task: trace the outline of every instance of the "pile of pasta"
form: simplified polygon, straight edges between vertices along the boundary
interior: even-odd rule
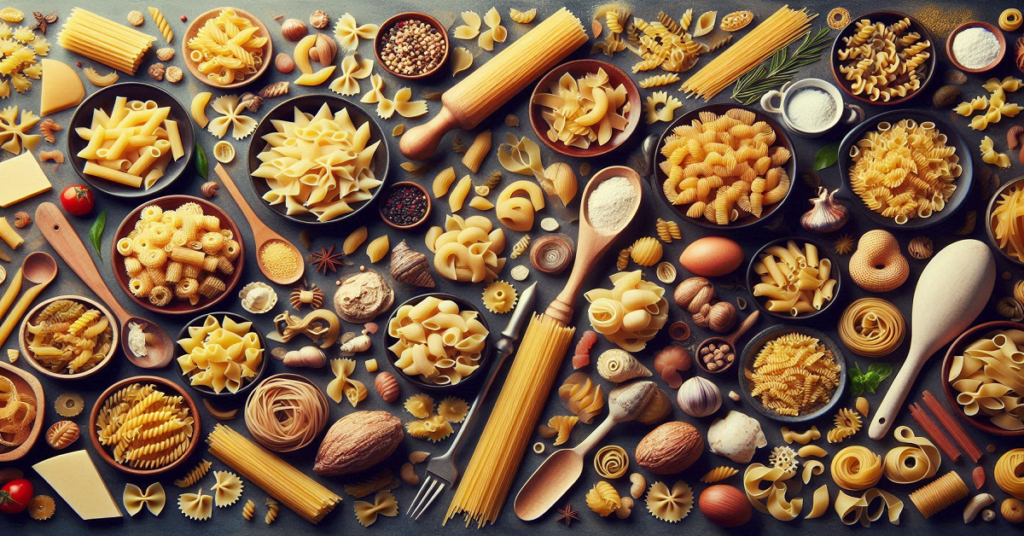
[[[668,302],[664,295],[665,290],[658,285],[644,280],[642,270],[638,270],[631,272],[620,272],[610,276],[613,287],[609,289],[598,288],[589,290],[584,295],[590,305],[588,312],[589,320],[595,331],[602,334],[609,340],[628,352],[638,352],[643,350],[646,345],[666,323],[668,315]]]
[[[788,240],[785,246],[778,244],[765,249],[758,262],[754,266],[755,273],[760,276],[761,282],[753,286],[753,296],[768,298],[766,308],[773,312],[787,313],[794,317],[819,310],[828,302],[832,300],[837,281],[831,277],[832,264],[829,258],[820,259],[817,247],[809,242],[799,247],[794,240]]]
[[[837,50],[836,54],[840,62],[839,71],[847,81],[851,82],[850,89],[854,95],[862,95],[872,101],[887,102],[892,99],[907,97],[920,89],[927,74],[927,62],[931,55],[931,42],[923,39],[918,31],[910,31],[911,21],[908,17],[889,25],[865,19],[855,22],[856,34],[842,39],[845,47]]]
[[[805,334],[794,332],[777,337],[767,342],[758,353],[752,365],[744,371],[752,397],[760,397],[762,405],[780,415],[796,416],[806,414],[829,401],[839,384],[840,365],[836,362],[835,357],[818,339]]]
[[[37,36],[29,26],[21,26],[14,28],[4,22],[0,22],[0,98],[9,98],[12,88],[18,93],[26,93],[33,85],[32,80],[40,80],[42,73],[42,66],[36,58],[48,55],[50,45],[43,36]]]
[[[232,8],[223,8],[217,16],[206,20],[195,36],[188,40],[186,46],[189,51],[189,60],[197,64],[197,69],[206,76],[209,81],[216,85],[227,85],[242,80],[258,72],[264,61],[263,48],[269,40],[268,36],[261,35],[261,30],[249,19],[240,15]]]
[[[462,311],[454,301],[428,296],[415,305],[404,305],[399,308],[387,326],[389,336],[398,340],[388,348],[398,358],[394,365],[405,374],[436,385],[456,385],[479,368],[482,355],[487,340],[488,330],[478,319],[477,311]]]
[[[58,43],[65,49],[133,76],[156,38],[75,6],[58,34]],[[156,25],[166,27],[166,19],[163,25]]]
[[[893,220],[898,224],[904,224],[915,217],[926,218],[942,210],[956,188],[955,180],[963,173],[954,147],[947,144],[947,137],[931,122],[918,123],[911,119],[903,119],[895,124],[880,122],[849,150],[853,163],[849,170],[850,187],[871,210]]]
[[[187,451],[195,432],[194,416],[181,396],[169,396],[151,384],[134,383],[119,389],[103,401],[96,418],[96,433],[100,444],[110,448],[114,459],[118,463],[138,469],[157,469],[168,466],[181,458]]]
[[[663,185],[663,193],[674,205],[687,206],[686,216],[695,219],[704,218],[713,223],[724,226],[745,217],[761,218],[765,208],[783,200],[790,189],[790,178],[783,166],[790,161],[791,153],[785,147],[775,144],[777,133],[765,121],[758,121],[754,112],[741,108],[734,108],[721,115],[705,110],[688,125],[677,126],[666,138],[660,152],[666,158],[658,164],[667,177]]]
[[[961,354],[954,356],[947,379],[957,393],[956,400],[966,415],[977,418],[986,418],[994,425],[1005,430],[1024,430],[1024,361],[1020,357],[1024,351],[1024,330],[994,330],[968,345]]]
[[[129,291],[139,299],[148,299],[151,304],[160,307],[168,306],[174,299],[187,301],[194,306],[203,298],[212,299],[226,291],[225,277],[235,273],[235,262],[241,254],[241,246],[230,229],[223,229],[219,217],[204,214],[202,207],[195,203],[185,203],[176,209],[165,210],[154,204],[143,208],[134,229],[116,243],[116,250],[123,258],[124,269],[130,278]]]
[[[975,130],[984,130],[991,124],[1000,122],[1003,117],[1016,117],[1020,112],[1022,108],[1019,104],[1008,102],[1006,93],[1016,92],[1024,86],[1023,80],[1011,76],[1007,76],[1001,80],[997,78],[991,78],[984,83],[983,88],[990,94],[975,97],[969,101],[963,101],[953,109],[958,115],[969,117],[976,112],[984,112],[975,116],[971,119],[970,127]],[[1001,167],[1010,167],[1008,164]]]
[[[81,171],[85,174],[134,188],[150,189],[164,175],[169,164],[182,158],[185,154],[177,122],[169,118],[170,108],[154,101],[129,100],[124,96],[118,96],[109,114],[101,109],[94,110],[91,126],[76,128],[76,134],[88,144],[75,155],[87,161]]]
[[[28,438],[31,432],[36,413],[36,401],[30,393],[20,392],[12,380],[6,376],[0,375],[0,447],[6,447],[13,448],[22,445]]]
[[[74,374],[90,370],[106,358],[111,351],[113,340],[113,328],[108,317],[99,310],[77,301],[63,299],[52,302],[27,321],[26,327],[29,357],[54,373]]]
[[[1009,256],[1024,263],[1024,182],[1018,182],[1004,190],[999,196],[994,205],[989,222],[998,247]]]
[[[176,359],[183,374],[187,376],[192,386],[206,387],[219,394],[226,389],[229,393],[235,393],[244,385],[256,377],[262,364],[264,349],[257,333],[252,330],[252,322],[237,322],[225,315],[220,322],[214,315],[207,315],[201,324],[188,327],[189,337],[176,341],[185,353]]]
[[[490,220],[483,216],[472,216],[466,219],[454,214],[447,216],[444,228],[436,226],[430,228],[426,234],[425,240],[427,248],[434,253],[434,268],[442,276],[453,281],[477,283],[483,281],[493,281],[505,265],[506,258],[499,256],[505,248],[505,236],[502,228],[494,228]]]
[[[333,114],[326,102],[314,116],[295,108],[293,121],[278,120],[272,122],[276,131],[262,137],[268,144],[258,155],[261,164],[252,175],[265,180],[270,188],[262,197],[273,206],[284,203],[287,215],[312,213],[322,222],[333,220],[353,211],[352,204],[368,201],[383,179],[375,176],[372,162],[380,140],[370,143],[371,135],[369,120],[356,128],[346,107]]]
[[[609,142],[616,131],[623,131],[629,123],[628,116],[631,112],[625,87],[622,83],[613,88],[607,72],[601,67],[596,73],[589,73],[578,79],[567,72],[560,77],[557,83],[548,88],[548,92],[535,94],[533,103],[544,109],[541,114],[548,127],[545,134],[549,141],[562,143],[571,147],[586,149],[592,144],[603,145]]]

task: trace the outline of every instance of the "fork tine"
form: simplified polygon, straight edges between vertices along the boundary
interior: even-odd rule
[[[431,489],[436,485],[436,480],[428,473],[427,473],[423,482],[410,506],[407,511],[407,516],[412,517],[415,510],[419,509],[421,497],[422,498],[429,494],[428,488]]]
[[[433,494],[429,496],[426,500],[423,505],[413,518],[414,520],[418,520],[421,515],[430,507],[432,503],[440,494],[446,487],[446,483],[438,479],[439,484]]]

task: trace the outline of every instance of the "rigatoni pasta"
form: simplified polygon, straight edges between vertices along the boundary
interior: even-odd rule
[[[398,340],[388,348],[397,358],[395,366],[408,376],[421,377],[424,381],[438,385],[455,385],[478,369],[489,331],[477,318],[479,313],[472,311],[462,311],[454,301],[428,296],[415,305],[402,305],[387,326],[389,336]]]
[[[817,247],[809,242],[800,247],[794,240],[788,240],[785,245],[777,244],[766,248],[753,268],[754,272],[760,277],[761,282],[754,285],[752,292],[754,296],[768,298],[766,306],[768,311],[797,316],[817,311],[833,299],[837,280],[832,277],[832,265],[829,259],[820,259]]]
[[[263,50],[269,39],[250,19],[239,14],[232,8],[223,8],[217,16],[206,20],[195,36],[188,40],[186,47],[190,61],[194,62],[199,72],[206,76],[208,82],[220,86],[229,85],[254,75],[259,71],[264,61]]]

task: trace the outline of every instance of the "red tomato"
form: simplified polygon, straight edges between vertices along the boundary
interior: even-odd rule
[[[0,512],[11,514],[19,513],[25,510],[34,495],[34,489],[32,484],[26,479],[17,479],[9,482],[0,489]]]
[[[72,185],[64,189],[60,198],[61,203],[65,211],[74,216],[83,216],[92,211],[95,203],[92,191],[86,185]]]

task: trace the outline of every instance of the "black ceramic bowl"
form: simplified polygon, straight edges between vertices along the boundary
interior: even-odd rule
[[[774,240],[761,247],[751,258],[748,264],[746,275],[747,286],[751,295],[752,302],[763,312],[768,315],[784,321],[802,321],[817,317],[826,312],[838,299],[842,283],[840,264],[835,256],[827,246],[815,240],[802,237],[791,236]],[[760,260],[762,254],[771,247],[778,245],[786,248],[787,242],[793,240],[799,247],[805,244],[812,244],[817,248],[819,260],[828,259],[832,265],[830,277],[836,281],[833,291],[833,298],[825,302],[820,310],[793,316],[788,312],[769,311],[767,307],[767,298],[753,295],[754,285],[761,283],[761,277],[754,271],[755,266]]]
[[[738,105],[728,104],[712,104],[690,111],[669,124],[657,141],[657,145],[649,150],[650,154],[652,174],[650,178],[654,190],[659,199],[684,222],[703,228],[722,232],[735,231],[757,226],[767,221],[777,212],[782,215],[781,208],[792,194],[796,177],[796,152],[787,131],[771,117],[759,111]],[[757,121],[763,121],[773,128],[776,134],[776,143],[772,146],[785,147],[792,155],[784,168],[791,181],[790,189],[779,203],[764,207],[761,217],[747,216],[724,226],[713,223],[704,218],[691,218],[686,216],[686,210],[690,205],[674,205],[664,193],[663,183],[669,178],[658,165],[666,158],[659,153],[665,140],[676,127],[689,124],[694,120],[698,119],[701,112],[709,112],[721,115],[733,108],[740,108],[754,113]]]
[[[776,325],[768,328],[758,334],[747,344],[739,361],[741,365],[738,369],[738,379],[741,391],[746,402],[759,413],[773,420],[790,424],[808,422],[831,412],[834,407],[844,395],[848,372],[845,360],[839,346],[830,338],[820,331],[808,327]],[[752,396],[748,381],[745,375],[745,371],[750,370],[757,355],[768,342],[777,338],[792,333],[801,333],[818,339],[833,355],[836,362],[840,367],[838,386],[827,402],[818,406],[810,412],[797,416],[790,416],[780,415],[763,405],[760,398]]]
[[[481,352],[480,366],[474,371],[461,379],[460,383],[453,385],[439,385],[424,380],[420,377],[407,375],[396,365],[398,358],[390,348],[386,350],[388,361],[398,377],[410,382],[421,389],[435,391],[446,391],[460,389],[474,381],[483,374],[482,370],[488,368],[492,344],[489,335]],[[482,323],[490,335],[491,330],[485,317],[476,306],[464,299],[454,295],[440,292],[419,295],[408,300],[396,307],[386,323],[382,326],[385,332],[388,348],[399,340],[387,333],[387,328],[396,317],[398,310],[407,305],[414,306],[427,297],[433,297],[443,300],[450,300],[458,304],[460,312],[473,311],[478,314],[477,320]]]
[[[162,89],[152,85],[135,82],[126,82],[112,85],[101,89],[87,98],[77,107],[67,128],[67,140],[68,156],[71,165],[82,179],[95,189],[113,196],[127,198],[140,198],[151,197],[167,188],[189,169],[195,146],[195,136],[191,116],[188,110],[170,94]],[[87,146],[88,140],[83,139],[74,132],[78,128],[87,128],[91,126],[94,110],[102,110],[107,113],[111,111],[118,96],[124,96],[129,100],[154,101],[159,107],[170,107],[168,118],[176,121],[184,152],[184,156],[169,163],[164,174],[150,189],[136,188],[85,174],[83,170],[87,160],[76,155]]]
[[[261,199],[271,189],[264,179],[252,176],[260,164],[259,155],[267,145],[263,137],[276,131],[273,121],[293,121],[295,107],[307,114],[314,115],[325,103],[334,114],[343,109],[347,109],[354,125],[358,128],[364,123],[369,123],[370,139],[366,145],[380,142],[374,153],[370,167],[375,177],[383,183],[373,190],[369,200],[352,204],[353,211],[328,221],[320,222],[313,213],[287,215],[284,202],[272,205],[264,199],[264,204],[277,215],[294,222],[310,225],[331,225],[349,221],[360,220],[371,205],[375,204],[381,192],[387,189],[387,177],[390,159],[387,138],[376,121],[367,113],[359,107],[344,99],[333,96],[320,94],[295,97],[280,104],[268,112],[252,135],[248,150],[248,163],[249,177],[253,188]]]
[[[914,110],[904,109],[887,112],[874,116],[853,128],[844,138],[840,144],[838,165],[842,185],[836,197],[853,206],[860,216],[868,220],[874,225],[892,230],[919,230],[936,226],[952,216],[967,199],[973,183],[973,149],[953,126],[928,113]],[[947,139],[947,145],[955,148],[955,155],[959,157],[959,164],[962,168],[962,175],[954,180],[956,188],[943,209],[927,218],[914,217],[902,225],[869,209],[849,185],[849,171],[853,166],[853,160],[850,154],[851,148],[866,135],[868,131],[875,130],[880,122],[896,123],[904,119],[910,119],[919,123],[932,122]]]
[[[998,242],[995,235],[992,223],[993,212],[997,207],[998,200],[1004,195],[1008,195],[1014,191],[1019,191],[1024,188],[1024,177],[1019,177],[1006,183],[998,188],[988,203],[984,222],[987,237],[992,248],[996,250],[1006,259],[1018,266],[1024,266],[1024,261],[1012,256],[999,246]]]
[[[180,366],[174,363],[175,371],[179,376],[184,384],[205,397],[220,398],[229,398],[240,397],[244,399],[246,395],[263,377],[267,367],[267,363],[270,358],[265,337],[260,329],[249,319],[241,315],[230,312],[213,312],[200,315],[185,325],[179,333],[177,340],[190,338],[189,328],[201,326],[208,316],[214,316],[222,325],[224,316],[230,318],[236,322],[251,322],[250,331],[256,334],[263,351],[262,359],[255,376],[244,380],[243,384],[235,393],[229,392],[226,388],[219,393],[205,386],[198,386],[192,385],[189,374],[182,372]],[[180,355],[185,353],[181,345],[176,342],[175,349]]]

